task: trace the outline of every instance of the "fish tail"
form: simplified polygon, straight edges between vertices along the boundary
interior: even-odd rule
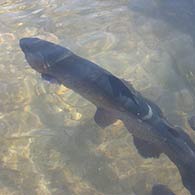
[[[156,130],[160,133],[162,137],[161,146],[163,151],[169,158],[177,167],[180,173],[184,186],[190,191],[192,195],[195,195],[195,153],[193,148],[187,143],[190,141],[185,139],[187,138],[183,135],[186,133],[181,134],[177,129],[171,126],[165,121],[160,121],[156,127]]]

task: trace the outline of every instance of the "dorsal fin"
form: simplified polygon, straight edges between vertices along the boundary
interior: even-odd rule
[[[116,77],[112,75],[109,75],[109,79],[111,87],[112,87],[113,95],[116,97],[125,96],[129,98],[136,104],[138,104],[137,100],[136,102],[136,98],[135,96],[132,92],[121,80]]]
[[[117,99],[123,106],[126,110],[133,114],[137,115],[138,118],[145,120],[147,120],[151,118],[153,114],[152,109],[147,102],[140,94],[135,92],[132,86],[131,87],[127,87],[121,80],[112,75],[109,75],[109,79],[110,85],[112,89],[113,97]]]

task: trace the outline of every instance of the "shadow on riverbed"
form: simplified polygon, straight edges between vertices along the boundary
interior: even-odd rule
[[[192,0],[162,0],[153,0],[155,1],[149,0],[130,0],[129,3],[129,8],[134,11],[144,16],[152,18],[156,20],[162,20],[172,28],[186,34],[190,35],[193,41],[193,45],[195,45],[195,2]]]

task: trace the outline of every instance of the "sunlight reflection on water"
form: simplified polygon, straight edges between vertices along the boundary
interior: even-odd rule
[[[41,79],[27,64],[18,45],[18,40],[23,37],[32,36],[37,36],[62,45],[69,48],[76,53],[95,62],[120,77],[132,82],[135,87],[160,105],[164,112],[174,124],[184,126],[195,141],[195,136],[185,121],[188,115],[194,113],[193,103],[194,99],[193,87],[194,79],[193,75],[195,71],[192,65],[194,61],[193,48],[193,41],[188,34],[170,27],[165,21],[145,16],[130,7],[135,1],[118,0],[120,1],[88,0],[84,1],[78,0],[71,1],[53,0],[19,0],[15,1],[10,0],[0,2],[0,96],[0,140],[1,144],[0,153],[0,194],[35,194],[98,195],[127,195],[131,194],[148,195],[153,184],[159,183],[166,184],[179,195],[186,195],[187,193],[183,186],[178,172],[175,165],[171,163],[164,154],[158,159],[143,159],[137,152],[132,142],[132,138],[120,122],[114,124],[103,130],[98,127],[92,119],[95,112],[95,107],[75,93],[65,87],[49,84]],[[173,68],[173,64],[178,68],[178,72]],[[140,0],[140,5],[144,2]]]

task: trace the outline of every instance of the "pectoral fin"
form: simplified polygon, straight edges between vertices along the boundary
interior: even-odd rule
[[[42,79],[43,79],[51,83],[60,84],[55,78],[47,74],[43,74],[43,72],[41,75]]]
[[[117,119],[112,113],[102,108],[98,108],[95,114],[94,119],[95,121],[98,125],[99,126],[103,128],[104,128],[115,122]]]
[[[158,146],[153,143],[148,142],[144,140],[140,139],[136,137],[133,137],[134,145],[135,143],[136,148],[141,156],[145,158],[149,158],[151,157],[158,158],[162,152],[158,147]]]

